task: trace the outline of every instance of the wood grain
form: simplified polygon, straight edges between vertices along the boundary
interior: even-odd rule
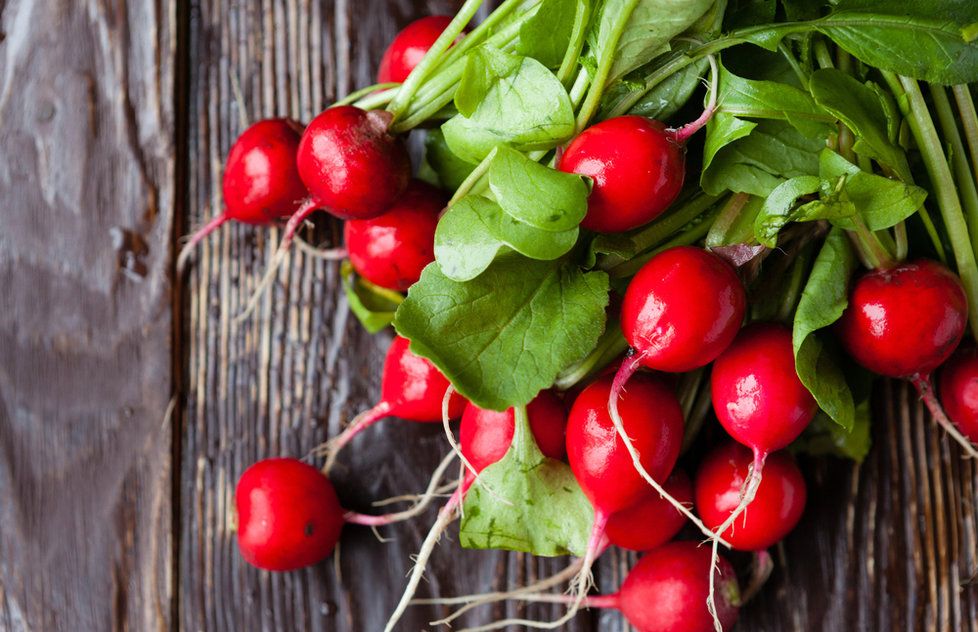
[[[400,593],[407,570],[434,515],[383,530],[384,544],[365,528],[347,528],[337,556],[313,569],[289,574],[260,573],[243,562],[236,549],[232,511],[235,479],[253,461],[273,455],[303,456],[377,396],[382,359],[390,335],[367,336],[351,316],[339,288],[336,265],[293,252],[254,317],[239,327],[232,324],[264,270],[279,232],[230,225],[203,244],[187,277],[171,289],[168,274],[177,237],[220,210],[220,164],[248,119],[287,114],[307,121],[332,100],[370,81],[384,45],[401,26],[426,13],[454,11],[460,2],[359,0],[197,0],[179,3],[11,0],[0,4],[0,197],[0,595],[0,631],[225,630],[372,632],[381,628]],[[877,389],[873,450],[862,467],[832,459],[802,459],[811,492],[803,523],[774,553],[776,571],[758,598],[743,609],[739,631],[883,630],[978,631],[976,468],[935,429],[907,385],[881,380]],[[346,452],[334,479],[345,506],[365,512],[375,499],[422,488],[445,448],[440,429],[391,420],[370,430]],[[522,585],[561,568],[567,560],[536,560],[524,555],[459,550],[453,530],[442,542],[421,592],[444,596]],[[595,575],[602,592],[617,589],[634,557],[610,551]],[[480,610],[464,622],[473,624],[516,614],[553,618],[558,609],[509,605]],[[566,630],[627,630],[618,613],[583,613]],[[416,608],[402,622],[405,631],[424,630],[439,609]],[[337,243],[337,223],[318,217],[312,240]],[[178,414],[166,425],[163,412],[173,391],[181,395]],[[746,574],[749,556],[733,555],[737,569]],[[707,443],[720,435],[713,422],[703,432]]]
[[[163,423],[171,390],[169,266],[174,203],[173,152],[174,19],[165,3],[17,0],[1,3],[0,80],[0,216],[0,509],[0,630],[160,630],[170,628],[173,590],[170,451],[173,426]]]

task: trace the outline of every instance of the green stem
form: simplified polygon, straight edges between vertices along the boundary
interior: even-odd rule
[[[618,16],[618,21],[612,31],[606,44],[606,54],[602,56],[591,83],[590,89],[578,114],[576,125],[577,133],[584,129],[599,107],[611,70],[615,60],[615,55],[611,53],[617,48],[618,43],[639,0],[626,0],[626,1]]]
[[[964,208],[971,233],[972,251],[978,251],[978,192],[967,157],[965,146],[958,129],[948,96],[943,87],[934,85],[929,85],[930,91],[939,123],[945,139],[950,143],[951,163],[961,202]]]
[[[674,247],[693,244],[703,238],[709,230],[717,211],[713,210],[704,214],[697,223],[664,244],[647,253],[633,258],[607,271],[611,278],[622,278],[631,276],[638,272],[647,262],[657,254]]]
[[[580,383],[609,364],[628,349],[628,344],[623,335],[618,322],[613,320],[608,322],[606,329],[594,350],[582,361],[563,372],[556,378],[554,386],[561,390],[567,390]]]
[[[905,221],[901,221],[893,227],[894,247],[894,257],[899,261],[905,260],[908,254],[908,241],[907,230]]]
[[[887,250],[878,237],[878,236],[868,229],[861,216],[857,213],[851,218],[856,227],[854,232],[857,246],[862,252],[865,261],[868,262],[873,269],[887,269],[893,267],[896,263],[892,255]]]
[[[786,60],[798,78],[802,86],[807,90],[810,81],[810,77],[806,73],[785,42],[783,40],[778,46],[778,50]]]
[[[583,16],[578,16],[571,37],[570,43],[556,75],[559,81],[566,86],[573,75],[575,68],[577,68],[579,59],[585,43],[590,20],[591,6],[591,2],[581,4],[583,11]]]
[[[784,289],[782,301],[776,316],[778,321],[791,325],[793,316],[806,281],[814,249],[808,244],[801,249],[792,265],[788,282]]]
[[[965,132],[965,137],[970,151],[971,161],[975,179],[978,181],[978,114],[968,85],[957,85],[952,87],[960,115],[960,119]]]
[[[969,320],[973,335],[978,335],[978,268],[969,238],[967,223],[965,219],[960,200],[956,194],[954,180],[938,134],[918,84],[914,79],[895,75],[889,71],[883,71],[883,75],[899,98],[897,100],[908,122],[923,159],[945,224],[959,274],[969,299]]]
[[[484,158],[462,182],[446,206],[446,208],[450,207],[462,198],[478,188],[481,188],[480,183],[486,175],[490,167],[496,152],[495,148]]]
[[[699,192],[684,204],[631,236],[632,241],[639,251],[655,246],[668,238],[691,221],[703,213],[719,200],[719,197]]]
[[[587,89],[590,84],[590,75],[586,69],[581,68],[569,92],[569,95],[572,105],[575,109],[580,105],[581,101],[587,93]]]
[[[726,241],[725,237],[728,233],[740,215],[741,212],[750,200],[750,194],[741,192],[730,196],[721,208],[716,218],[711,227],[706,239],[708,246],[715,245],[723,245]]]
[[[817,63],[821,69],[830,69],[835,67],[826,42],[822,39],[818,39],[814,45],[814,51]]]
[[[400,84],[396,83],[382,83],[366,87],[356,91],[348,95],[344,98],[334,103],[333,106],[339,106],[353,104],[362,109],[373,109],[386,104],[395,95]]]
[[[429,50],[403,83],[397,94],[386,109],[393,114],[395,120],[401,117],[415,94],[422,84],[443,60],[442,57],[451,46],[471,20],[482,4],[483,0],[467,0],[447,27],[436,40]]]

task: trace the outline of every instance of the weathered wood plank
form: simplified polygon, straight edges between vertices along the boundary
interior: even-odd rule
[[[174,17],[169,3],[16,0],[0,3],[0,196],[2,202],[0,238],[0,506],[0,630],[164,630],[172,624],[171,425],[163,423],[171,391],[170,246],[175,196],[173,151],[175,46]]]

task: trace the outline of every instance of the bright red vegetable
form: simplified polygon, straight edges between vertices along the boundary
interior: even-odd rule
[[[448,201],[446,196],[439,190],[419,180],[413,180],[402,196],[381,216],[370,219],[346,221],[344,229],[346,250],[353,266],[359,274],[372,283],[396,291],[405,291],[418,280],[424,267],[434,260],[434,235],[440,212]]]
[[[260,461],[247,469],[238,481],[235,496],[238,519],[237,539],[243,557],[253,565],[266,570],[281,571],[293,570],[314,564],[328,556],[334,550],[344,523],[344,514],[330,481],[317,469],[296,459],[286,458],[273,458]]]
[[[687,521],[686,517],[675,509],[668,501],[652,489],[648,489],[644,497],[634,504],[611,515],[606,526],[606,534],[610,543],[623,548],[639,552],[652,550],[666,543],[678,534]],[[668,494],[683,504],[693,505],[693,485],[687,474],[677,468],[662,485]]]
[[[791,456],[783,451],[768,455],[764,468],[764,476],[757,487],[753,501],[720,536],[737,549],[751,551],[766,549],[784,538],[797,524],[804,510],[806,499],[806,486],[801,473]],[[695,486],[695,499],[697,512],[711,529],[717,530],[741,504],[742,491],[747,481],[753,458],[752,451],[737,443],[731,442],[716,449],[704,458],[696,475]]]
[[[957,351],[939,371],[940,400],[949,418],[971,442],[978,443],[978,349],[972,344],[966,344]]]
[[[580,226],[594,231],[610,233],[626,231],[652,221],[669,207],[681,191],[685,175],[684,147],[662,123],[639,116],[629,115],[605,120],[585,130],[574,139],[563,153],[556,167],[562,171],[590,177],[594,185],[588,201],[588,212]]]
[[[385,51],[380,63],[377,78],[377,83],[402,83],[421,60],[452,20],[451,16],[434,15],[415,20],[398,33]]]

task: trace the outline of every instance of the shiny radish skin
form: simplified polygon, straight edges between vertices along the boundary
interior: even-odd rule
[[[666,500],[650,488],[646,495],[636,503],[611,515],[606,526],[606,534],[610,543],[621,548],[639,552],[652,550],[672,540],[686,524],[687,519]],[[663,484],[666,491],[678,501],[689,506],[693,505],[693,485],[688,475],[681,470],[675,470]]]
[[[753,500],[743,511],[732,526],[720,535],[736,549],[746,551],[761,551],[779,542],[793,530],[802,516],[807,498],[807,488],[801,472],[790,454],[782,451],[768,455],[764,464],[763,476]],[[703,459],[695,478],[695,503],[697,511],[706,525],[715,530],[720,527],[741,502],[742,491],[754,458],[751,450],[735,442],[731,442],[714,450]]]
[[[685,148],[661,122],[634,115],[626,115],[603,121],[586,129],[571,142],[561,156],[557,166],[559,170],[589,177],[594,185],[588,200],[588,212],[580,226],[605,234],[623,232],[648,223],[663,213],[675,200],[681,191],[685,175]]]
[[[297,160],[299,174],[316,204],[341,219],[366,219],[379,216],[389,208],[407,188],[410,180],[410,162],[404,143],[388,131],[392,115],[382,111],[366,111],[353,106],[337,106],[326,109],[310,122],[302,136],[298,149]]]
[[[303,128],[301,124],[291,119],[280,118],[259,121],[252,125],[240,135],[232,147],[226,160],[222,185],[226,214],[229,219],[255,225],[266,225],[278,220],[291,216],[309,195],[299,175],[296,159]]]
[[[972,344],[965,344],[955,352],[941,368],[939,374],[939,390],[940,400],[948,417],[972,443],[978,443],[978,349]]]
[[[711,377],[711,391],[714,410],[721,424],[735,441],[766,454],[786,447],[808,426],[817,411],[817,402],[797,376],[794,357],[791,331],[783,325],[772,323],[756,323],[742,329],[733,342],[714,362]]]
[[[627,288],[621,307],[621,324],[623,333],[630,346],[634,349],[641,364],[654,370],[669,372],[685,372],[708,364],[727,348],[739,331],[746,309],[746,296],[743,285],[732,267],[720,257],[698,247],[682,246],[669,249],[655,256],[640,269]]]
[[[274,571],[290,571],[315,564],[330,555],[339,539],[344,520],[344,514],[331,483],[318,469],[293,458],[270,458],[255,463],[242,474],[236,487],[235,498],[238,520],[237,538],[240,551],[245,560],[258,568]]]
[[[629,622],[640,632],[714,632],[714,622],[706,606],[711,568],[711,556],[708,548],[699,546],[699,542],[683,541],[666,544],[644,555],[628,574],[617,595],[617,607]],[[722,556],[718,562],[717,589],[717,615],[723,629],[728,630],[734,626],[739,616],[740,592],[733,566]]]
[[[575,477],[597,513],[606,518],[642,499],[651,489],[635,469],[631,458],[613,423],[607,407],[613,379],[604,376],[584,389],[574,402],[568,418],[567,439],[568,459]],[[664,481],[670,474],[678,458],[684,431],[682,410],[673,392],[654,376],[639,373],[633,377],[627,389],[619,395],[619,410],[625,429],[641,456],[641,463],[656,481]]]
[[[448,26],[452,20],[451,16],[433,15],[413,21],[397,34],[383,54],[379,67],[377,77],[377,83],[402,83],[419,63],[441,34]]]
[[[477,472],[502,459],[511,445],[515,429],[515,414],[512,408],[502,412],[483,409],[468,402],[462,415],[459,433],[459,440],[462,453]],[[565,437],[567,422],[567,413],[563,403],[551,390],[541,391],[527,406],[527,414],[531,430],[538,447],[545,456],[558,460],[566,458]]]
[[[451,382],[428,360],[411,352],[409,340],[396,335],[385,357],[381,389],[381,401],[390,404],[389,415],[412,421],[426,423],[440,423],[442,419],[442,403]],[[458,394],[452,394],[449,405],[449,417],[454,418],[461,416],[467,401]]]
[[[862,275],[853,282],[849,294],[849,304],[835,328],[845,349],[859,364],[878,374],[891,377],[926,376],[948,359],[959,343],[966,329],[968,310],[967,299],[960,279],[946,267],[934,261],[924,259],[883,270],[875,270]]]
[[[349,258],[356,272],[373,284],[395,291],[405,291],[418,280],[424,267],[435,260],[434,251],[434,236],[440,213],[449,199],[440,190],[419,180],[412,180],[407,189],[384,214],[376,218],[346,221],[344,228],[344,240]]]

